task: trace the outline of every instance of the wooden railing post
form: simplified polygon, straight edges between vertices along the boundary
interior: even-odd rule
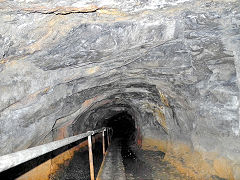
[[[103,151],[103,155],[105,155],[105,132],[104,134],[105,130],[103,130],[102,135],[102,141]]]
[[[93,160],[92,145],[92,138],[90,134],[88,137],[88,141],[89,153],[89,157],[90,171],[91,180],[94,180],[94,169]]]

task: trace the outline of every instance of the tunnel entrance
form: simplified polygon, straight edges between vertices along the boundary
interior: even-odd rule
[[[188,179],[187,177],[183,177],[172,165],[165,161],[163,161],[165,153],[160,151],[155,151],[144,149],[140,147],[138,142],[141,138],[139,128],[136,121],[129,113],[124,111],[112,116],[113,117],[98,122],[98,128],[103,127],[111,127],[113,130],[112,142],[110,146],[110,151],[114,156],[118,157],[117,153],[120,153],[121,159],[124,169],[124,176],[128,179],[136,180],[139,179],[159,179],[159,177],[163,177],[163,179]],[[109,169],[113,169],[118,163],[117,158],[112,158]],[[121,176],[121,172],[118,172],[120,176]]]
[[[137,131],[136,130],[135,120],[132,117],[128,112],[122,112],[118,114],[117,114],[110,118],[103,121],[103,127],[111,127],[113,130],[113,134],[112,138],[115,139],[121,139],[121,141],[123,141],[128,144],[132,144],[135,143]]]
[[[108,177],[115,177],[114,173],[118,174],[119,178],[122,177],[126,177],[126,179],[131,179],[135,180],[140,179],[157,179],[161,176],[165,177],[162,179],[187,179],[177,172],[177,170],[168,163],[162,160],[166,154],[160,151],[155,151],[149,150],[139,146],[138,140],[141,139],[139,127],[136,120],[130,113],[125,111],[115,113],[109,118],[99,120],[96,125],[96,129],[103,127],[109,127],[113,129],[113,133],[110,145],[108,144],[108,140],[105,135],[105,146],[108,147],[104,158],[103,157],[103,140],[102,135],[100,135],[98,141],[95,137],[95,141],[93,151],[95,173],[96,177],[100,171],[100,179],[111,179]],[[67,167],[57,175],[55,179],[83,179],[85,180],[90,179],[89,173],[88,154],[87,146],[86,149],[76,153],[73,158],[69,163]],[[102,167],[100,162],[104,159],[104,164]]]
[[[108,177],[115,177],[115,174],[118,174],[119,179],[130,179],[134,180],[141,179],[159,179],[160,175],[164,179],[187,179],[177,172],[175,168],[168,163],[162,160],[164,157],[165,153],[158,151],[153,151],[139,147],[138,139],[141,139],[139,127],[135,118],[125,110],[116,114],[114,113],[112,117],[98,121],[96,125],[96,129],[103,127],[110,127],[113,129],[113,133],[110,145],[106,136],[102,136],[102,133],[94,137],[93,152],[94,176],[97,176],[99,172],[100,179],[111,179]],[[85,180],[90,179],[89,161],[88,152],[88,145],[82,147],[79,151],[75,152],[74,156],[54,174],[50,175],[52,180],[63,179],[79,179]],[[103,157],[103,142],[105,142],[105,147],[107,147],[107,153],[104,153],[105,157]],[[102,161],[104,165],[102,167]]]
[[[137,131],[135,119],[127,112],[122,112],[120,113],[115,115],[108,119],[104,119],[102,126],[109,127],[113,128],[113,132],[112,141],[116,142],[114,143],[114,147],[115,146],[112,151],[119,151],[116,149],[120,149],[120,153],[122,158],[122,162],[125,170],[125,176],[129,179],[135,179],[148,178],[152,179],[151,172],[152,174],[152,168],[144,162],[143,157],[141,150],[138,145],[137,141],[139,138],[139,131]],[[117,165],[117,162],[113,163]]]

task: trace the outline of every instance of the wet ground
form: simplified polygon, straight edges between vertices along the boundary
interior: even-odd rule
[[[129,180],[189,180],[192,178],[188,177],[187,177],[182,174],[175,168],[169,163],[163,160],[164,156],[164,153],[160,151],[150,151],[142,150],[137,147],[133,144],[129,145],[129,144],[122,142],[122,146],[121,153],[123,158],[123,162],[125,169],[126,179]]]
[[[139,149],[136,145],[127,143],[121,139],[115,139],[111,144],[110,152],[105,159],[105,163],[104,166],[108,166],[101,169],[103,170],[101,180],[117,180],[121,179],[132,180],[190,180],[191,178],[179,173],[172,165],[167,162],[163,160],[164,156],[164,153],[159,151],[148,151]],[[70,160],[69,165],[65,167],[62,167],[60,171],[51,178],[54,180],[89,180],[90,178],[89,166],[88,155],[88,151],[87,147],[80,151],[75,154],[72,160]],[[96,142],[93,149],[94,158],[95,178],[96,178],[102,162],[103,157],[102,154],[102,142]],[[118,168],[118,164],[120,164],[122,168]]]
[[[88,151],[88,146],[86,146],[79,151],[75,153],[72,159],[68,162],[68,166],[62,166],[58,172],[56,174],[52,175],[51,180],[90,180],[89,158]],[[98,142],[98,141],[93,144],[93,152],[94,166],[95,176],[96,176],[98,172],[101,165],[103,159],[102,150],[102,142]]]

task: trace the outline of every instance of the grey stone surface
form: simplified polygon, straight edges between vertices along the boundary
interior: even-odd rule
[[[239,112],[239,94],[240,22],[240,1],[228,0],[188,0],[142,1],[138,0],[124,1],[75,1],[52,1],[30,0],[14,1],[0,0],[0,154],[2,155],[31,147],[57,139],[62,127],[67,126],[64,138],[100,126],[103,120],[123,110],[127,111],[136,119],[136,123],[144,136],[161,137],[187,142],[196,150],[211,151],[216,151],[234,161],[239,158],[239,137],[240,133]],[[157,111],[163,112],[166,119],[166,128],[159,118]],[[162,93],[168,100],[168,104],[161,100]]]

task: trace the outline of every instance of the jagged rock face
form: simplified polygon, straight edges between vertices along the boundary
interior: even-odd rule
[[[239,114],[239,92],[238,88],[240,67],[240,2],[232,0],[197,1],[193,0],[139,1],[80,1],[75,0],[67,1],[43,1],[39,0],[23,1],[12,1],[0,0],[0,115],[0,139],[1,155],[77,134],[100,126],[102,121],[124,111],[133,116],[140,131],[142,137],[151,138],[168,142],[180,142],[186,144],[192,151],[215,152],[231,161],[234,166],[240,163]],[[233,168],[233,177],[240,177],[237,170]],[[216,166],[215,173],[219,174]]]

